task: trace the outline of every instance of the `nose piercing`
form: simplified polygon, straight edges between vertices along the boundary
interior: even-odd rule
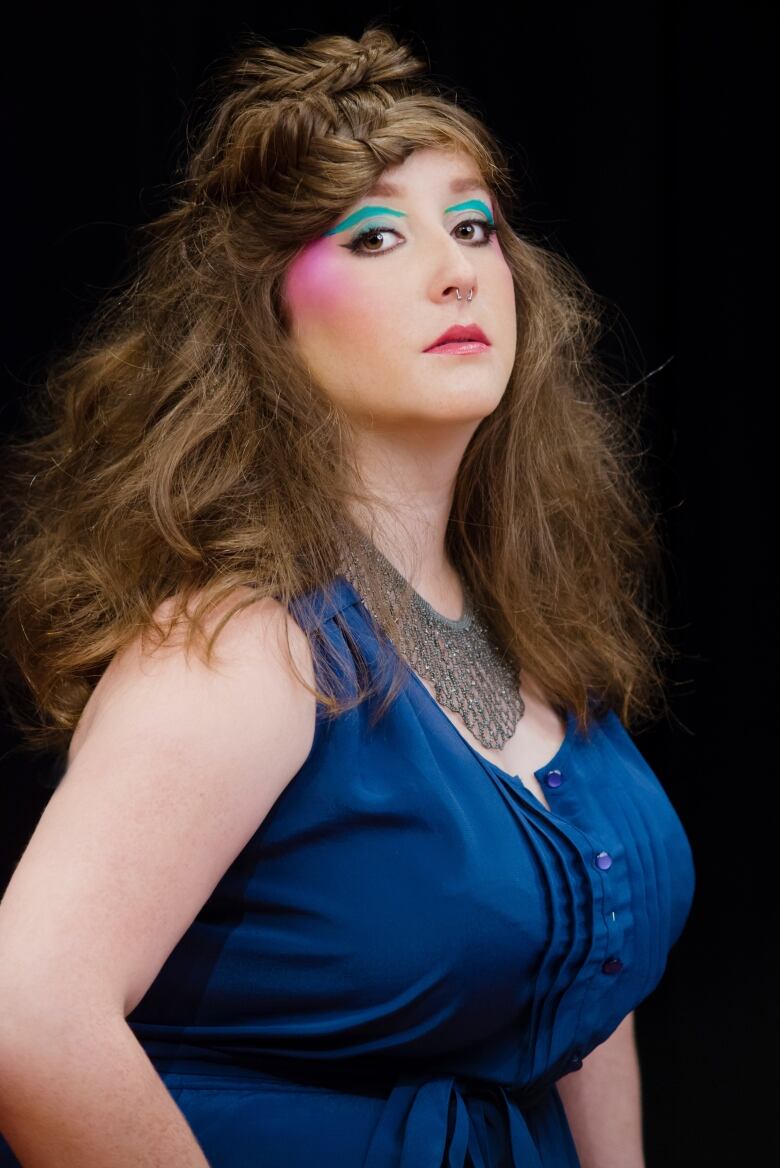
[[[471,288],[468,295],[466,299],[471,302],[474,288]],[[456,288],[457,299],[460,300],[462,299],[459,288]]]

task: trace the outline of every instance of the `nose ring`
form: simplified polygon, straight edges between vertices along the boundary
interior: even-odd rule
[[[472,300],[473,288],[469,290],[469,293],[466,299],[470,302]],[[457,299],[460,300],[462,299],[459,288],[456,288]]]

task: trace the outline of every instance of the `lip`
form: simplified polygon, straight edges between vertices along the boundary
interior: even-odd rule
[[[423,351],[427,352],[440,345],[448,343],[455,343],[461,341],[476,341],[486,345],[491,343],[481,328],[475,324],[461,324],[451,326]]]

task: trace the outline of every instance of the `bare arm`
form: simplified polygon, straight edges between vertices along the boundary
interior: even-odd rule
[[[564,1076],[556,1084],[565,1110],[582,1168],[645,1168],[642,1134],[641,1082],[634,1030],[634,1015],[633,1010],[609,1037],[585,1058],[580,1069]]]
[[[55,789],[0,901],[0,1130],[25,1168],[201,1168],[208,1164],[180,1110],[126,1021],[228,867],[242,850],[308,754],[314,734],[316,700],[294,679],[278,649],[288,617],[279,603],[261,601],[233,617],[218,636],[218,659],[211,668],[172,645],[148,652],[135,643],[112,660],[76,727],[65,775]],[[313,682],[312,658],[302,631],[288,624],[294,658],[308,682]]]
[[[23,1168],[209,1168],[208,1162],[186,1120],[122,1016],[69,1016],[60,1016],[61,1033],[46,1028],[35,1032],[26,1027],[18,1050],[6,1044],[0,1069],[0,1130]]]

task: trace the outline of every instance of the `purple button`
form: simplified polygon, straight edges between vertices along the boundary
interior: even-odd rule
[[[604,962],[602,966],[603,971],[608,974],[614,974],[620,971],[623,967],[622,961],[617,957],[611,957]]]
[[[556,768],[546,773],[545,780],[548,787],[555,788],[559,787],[564,780],[562,772]]]
[[[612,858],[607,851],[602,851],[596,854],[595,862],[597,867],[602,870],[608,870],[612,864]]]

